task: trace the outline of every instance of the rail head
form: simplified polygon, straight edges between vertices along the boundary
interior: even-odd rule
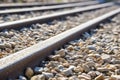
[[[49,55],[48,54],[52,53],[54,50],[59,48],[65,44],[66,43],[77,38],[80,34],[90,29],[91,28],[93,28],[101,22],[107,19],[108,18],[113,16],[119,13],[120,13],[120,8],[105,14],[101,16],[91,20],[76,27],[66,31],[53,37],[48,39],[44,41],[34,45],[30,47],[20,51],[14,54],[1,59],[0,60],[0,79],[4,79],[4,80],[8,78],[14,78],[18,75],[23,71],[25,67],[32,66],[32,67],[36,65],[45,57]]]

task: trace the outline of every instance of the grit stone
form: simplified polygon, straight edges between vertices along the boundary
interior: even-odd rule
[[[94,79],[96,80],[104,80],[105,79],[103,75],[104,74],[101,74]]]
[[[36,75],[32,77],[31,78],[30,80],[46,80],[44,75]]]
[[[120,80],[120,75],[113,75],[111,76],[112,80]]]
[[[34,70],[35,73],[42,73],[43,69],[44,71],[43,67],[35,67]]]
[[[32,77],[34,73],[32,69],[29,67],[28,67],[25,72],[25,75],[29,78],[31,78]]]
[[[53,73],[43,72],[42,73],[45,77],[45,79],[48,79],[53,77],[54,76]]]
[[[19,76],[19,80],[27,80],[27,78],[23,76]]]

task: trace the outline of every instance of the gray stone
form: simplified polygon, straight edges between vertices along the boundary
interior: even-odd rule
[[[120,60],[112,59],[111,62],[113,64],[120,64]]]
[[[58,77],[58,80],[68,80],[68,78],[64,77]]]
[[[72,76],[68,79],[71,80],[78,80],[80,79],[76,76]]]
[[[45,76],[43,75],[36,75],[30,78],[32,79],[29,80],[45,80]]]
[[[64,75],[67,76],[73,75],[73,73],[72,68],[68,68],[68,69],[63,70]]]
[[[97,71],[104,72],[110,71],[109,70],[109,69],[101,67],[97,68]]]
[[[5,44],[3,42],[1,45],[0,43],[0,48],[5,48]]]
[[[96,72],[95,71],[92,71],[88,72],[88,74],[89,75],[93,78],[96,76]]]
[[[120,69],[116,69],[115,72],[116,75],[120,75]]]
[[[103,49],[98,49],[97,51],[98,53],[102,53],[103,51]]]
[[[101,73],[99,71],[95,71],[96,75],[100,75]]]
[[[5,47],[7,48],[11,48],[13,46],[9,43],[5,43]]]
[[[43,73],[41,72],[45,69],[44,68],[40,67],[35,67],[34,70],[35,73]]]
[[[19,80],[27,80],[27,78],[23,76],[20,75],[19,78]]]
[[[53,73],[43,72],[42,73],[45,77],[47,79],[54,77]]]
[[[95,62],[90,61],[90,62],[85,63],[90,67],[94,67],[95,66]]]
[[[83,75],[78,75],[78,77],[80,80],[84,79],[82,80],[91,80],[91,77],[90,76],[86,74],[81,74]]]
[[[120,80],[120,75],[111,75],[111,79],[112,78],[115,80]]]
[[[72,65],[68,68],[72,70],[76,67]]]
[[[28,67],[25,72],[25,75],[29,78],[31,78],[32,77],[34,73],[32,69],[33,68]]]
[[[65,55],[65,50],[63,49],[60,50],[55,53],[58,54],[62,57],[66,56]]]
[[[44,66],[44,70],[45,72],[49,71],[49,68],[45,67]]]
[[[82,67],[85,72],[89,72],[90,70],[89,66],[87,64],[83,64]]]
[[[104,74],[102,74],[98,75],[95,79],[96,80],[104,80],[106,78],[102,75]]]
[[[86,47],[90,50],[96,50],[96,47],[93,45],[89,45]]]
[[[50,59],[57,60],[61,57],[58,53],[57,55],[54,55],[50,56]]]
[[[64,70],[64,66],[62,65],[58,65],[58,69],[59,71],[63,71]]]
[[[111,62],[111,56],[106,54],[102,54],[101,57],[104,61],[106,64],[106,62],[109,63]]]
[[[82,35],[86,38],[89,38],[90,36],[91,35],[87,32],[86,32]]]

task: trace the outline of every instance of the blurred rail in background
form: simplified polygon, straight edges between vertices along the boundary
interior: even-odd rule
[[[0,2],[8,3],[21,2],[19,3],[26,2],[42,2],[51,3],[55,3],[68,2],[81,1],[81,2],[86,1],[94,1],[92,0],[0,0]]]

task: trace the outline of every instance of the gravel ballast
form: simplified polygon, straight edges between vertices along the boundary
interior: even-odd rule
[[[15,29],[8,30],[4,30],[1,32],[0,33],[0,58],[2,58],[14,53],[21,50],[31,46],[41,41],[43,41],[49,38],[65,31],[76,26],[80,25],[82,23],[87,21],[104,14],[105,13],[106,13],[117,8],[118,7],[111,7],[109,8],[105,8],[97,10],[86,12],[79,14],[74,15],[76,16],[68,16],[64,18],[58,19],[60,20],[55,20],[49,23],[45,23],[41,24],[38,23],[34,24],[27,28],[26,27],[22,28],[19,30],[13,30]],[[88,46],[88,47],[92,49],[91,46]],[[95,15],[90,15],[93,14]]]
[[[24,80],[119,80],[120,78],[120,33],[120,14],[118,14],[118,15],[111,19],[107,22],[105,23],[101,23],[97,29],[92,29],[88,32],[83,33],[80,39],[72,41],[62,47],[61,48],[61,49],[53,51],[55,52],[46,59],[50,59],[47,61],[42,61],[42,66],[37,66],[33,68],[35,69],[29,68],[31,67],[26,68],[24,76],[20,75],[19,78],[21,80],[21,79]]]

